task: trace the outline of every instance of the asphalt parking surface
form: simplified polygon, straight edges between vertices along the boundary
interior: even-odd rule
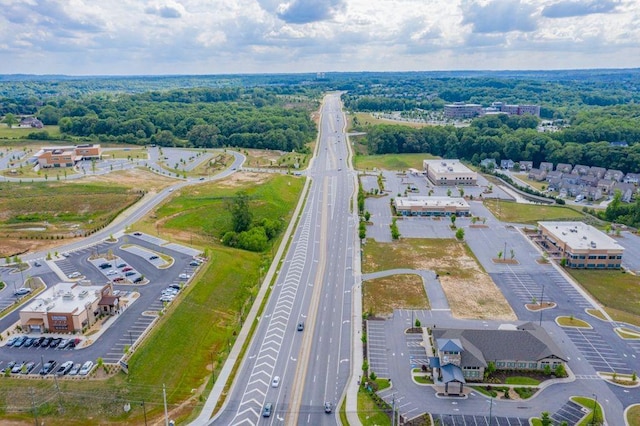
[[[583,356],[596,371],[611,372],[615,372],[621,374],[631,374],[631,370],[623,359],[596,331],[587,329],[571,328],[565,328],[564,332],[581,352]]]
[[[387,361],[387,344],[385,334],[385,321],[375,320],[367,320],[367,351],[369,363],[369,369],[374,372],[379,378],[389,378],[389,373]]]
[[[490,424],[489,421],[489,416],[465,415],[439,414],[433,414],[434,423],[438,425],[455,426],[489,426],[491,423],[491,426],[528,426],[529,422],[527,418],[507,417],[502,417],[492,416]]]
[[[560,409],[551,416],[551,418],[555,423],[559,424],[565,421],[570,425],[574,425],[578,424],[581,418],[590,411],[577,404],[572,401],[567,401]]]

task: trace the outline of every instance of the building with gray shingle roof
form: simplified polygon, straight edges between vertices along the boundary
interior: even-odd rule
[[[526,323],[513,330],[459,329],[433,329],[432,333],[440,361],[441,368],[450,365],[449,370],[458,368],[466,380],[477,381],[483,380],[485,369],[491,361],[498,370],[543,370],[547,367],[554,369],[559,365],[564,365],[566,358],[565,354],[555,343],[543,328],[533,323]]]

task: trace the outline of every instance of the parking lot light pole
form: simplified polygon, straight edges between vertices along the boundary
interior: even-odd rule
[[[592,417],[592,423],[593,425],[597,425],[597,405],[598,407],[597,398],[597,394],[593,394],[594,398],[594,405]]]
[[[540,301],[540,314],[539,325],[541,326],[543,311],[543,305],[544,287],[544,283],[542,286],[542,289]]]
[[[146,409],[145,402],[146,401],[142,400],[141,405],[143,409],[144,416],[144,420],[145,426],[147,426],[147,420]]]

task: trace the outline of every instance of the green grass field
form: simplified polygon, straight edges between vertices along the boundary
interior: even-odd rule
[[[360,124],[367,125],[392,124],[405,126],[415,128],[419,128],[428,126],[429,124],[425,123],[411,122],[399,121],[390,119],[378,118],[372,116],[371,113],[359,112],[361,113],[349,114],[348,119],[350,128],[354,127],[353,126],[353,117],[356,116]]]
[[[494,199],[486,199],[483,204],[500,220],[506,222],[529,224],[535,224],[539,221],[566,220],[578,220],[584,217],[583,214],[571,208],[563,206],[553,206],[515,203],[515,202],[498,201]]]
[[[527,377],[517,376],[513,376],[515,377],[508,377],[505,379],[505,383],[511,385],[531,385],[536,386],[540,383],[539,380],[533,378]]]
[[[391,419],[376,405],[368,394],[364,390],[359,390],[357,399],[358,405],[358,416],[361,422],[365,426],[386,426],[391,425]]]
[[[405,170],[412,168],[419,170],[423,170],[423,160],[438,158],[430,154],[422,153],[416,154],[395,154],[373,155],[359,155],[354,157],[354,167],[358,170],[372,170],[375,168],[379,170]]]
[[[617,270],[580,270],[567,268],[566,271],[603,305],[607,311],[615,320],[640,325],[640,277]]]
[[[627,413],[626,418],[628,422],[629,426],[640,426],[640,404],[636,404],[634,405],[628,409]]]
[[[60,131],[58,126],[46,126],[42,129],[32,128],[20,128],[14,127],[10,129],[5,125],[3,123],[0,127],[0,139],[23,139],[27,137],[30,133],[36,133],[44,131],[48,132],[50,136],[55,137],[60,136]]]

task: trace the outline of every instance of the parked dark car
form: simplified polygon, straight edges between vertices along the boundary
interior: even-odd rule
[[[106,262],[99,265],[100,270],[101,269],[104,269],[111,268],[113,264],[109,263]]]
[[[40,347],[42,343],[45,339],[45,337],[40,337],[36,339],[33,344],[33,347]]]
[[[141,276],[138,277],[132,282],[137,283],[141,282],[145,279]]]
[[[34,343],[36,339],[34,338],[27,338],[24,343],[23,346],[26,347],[31,347]]]
[[[149,260],[155,260],[159,259],[159,256],[155,255],[153,255],[149,257]]]
[[[14,342],[13,347],[19,347],[23,346],[23,345],[27,339],[27,337],[25,336],[21,336]]]
[[[125,276],[131,276],[136,275],[136,272],[132,271],[127,271],[129,272],[125,272]]]
[[[50,343],[49,347],[52,348],[57,348],[62,339],[60,338],[54,338]]]
[[[53,371],[57,364],[58,363],[54,360],[49,360],[44,364],[39,373],[41,375],[45,375],[49,374]]]
[[[50,343],[51,343],[52,339],[51,337],[46,337],[42,342],[40,346],[43,348],[49,347]]]

